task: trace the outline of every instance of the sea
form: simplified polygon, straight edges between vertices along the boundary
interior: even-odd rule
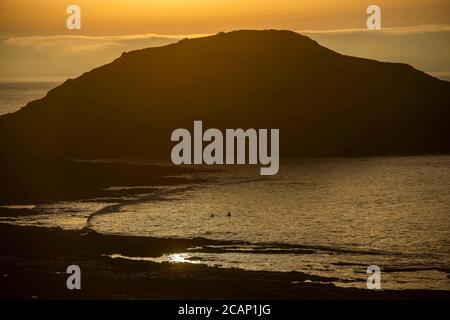
[[[110,259],[128,259],[158,262],[203,264],[216,267],[283,272],[295,271],[318,276],[338,286],[366,288],[369,266],[378,266],[381,271],[381,289],[433,289],[450,290],[450,155],[430,155],[426,156],[401,156],[350,158],[283,159],[277,176],[259,176],[259,166],[226,166],[190,174],[186,177],[207,179],[204,183],[195,182],[181,186],[156,186],[159,197],[145,195],[132,199],[95,199],[26,206],[31,208],[36,206],[50,214],[2,219],[7,223],[71,229],[80,229],[86,226],[102,234],[172,238],[202,238],[222,241],[178,252],[168,252],[158,257],[134,257],[123,253],[110,255]],[[42,96],[51,85],[17,85],[6,88],[2,84],[0,92],[9,92],[9,98],[1,97],[0,110],[12,110],[27,100]],[[116,188],[132,188],[133,186],[116,186]]]
[[[28,102],[44,97],[47,92],[51,89],[55,87],[61,83],[59,82],[0,82],[0,115],[15,112],[25,106]]]

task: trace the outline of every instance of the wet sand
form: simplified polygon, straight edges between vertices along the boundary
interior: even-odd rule
[[[188,247],[209,244],[221,244],[204,239],[167,239],[103,235],[88,230],[76,231],[65,231],[58,228],[53,229],[33,227],[24,227],[0,224],[0,232],[2,239],[0,246],[0,299],[7,299],[388,299],[392,300],[415,299],[450,299],[450,291],[413,290],[393,291],[374,291],[362,289],[339,288],[332,284],[333,279],[312,276],[297,272],[285,273],[228,269],[181,263],[158,263],[117,259],[112,259],[105,255],[115,253],[137,256],[157,257],[164,253],[184,252]],[[67,290],[66,285],[66,268],[73,263],[81,267],[81,290]]]

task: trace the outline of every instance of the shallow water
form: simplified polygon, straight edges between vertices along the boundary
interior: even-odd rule
[[[212,266],[233,267],[251,270],[296,271],[333,278],[333,282],[341,286],[352,286],[365,288],[367,276],[366,270],[369,265],[379,265],[382,272],[382,288],[399,289],[411,288],[450,289],[450,156],[426,156],[422,157],[387,157],[352,159],[327,159],[293,160],[282,163],[278,176],[260,177],[258,167],[243,167],[201,174],[210,178],[211,182],[180,193],[172,193],[163,201],[147,200],[127,202],[91,219],[90,226],[100,233],[185,238],[202,237],[210,239],[236,241],[224,246],[191,248],[186,252],[164,255],[158,258],[136,257],[145,260],[163,262],[203,263]],[[66,214],[59,222],[48,215],[46,224],[59,225],[71,218]],[[26,224],[33,224],[37,217],[27,217]],[[132,258],[124,256],[113,256],[117,258]],[[226,217],[229,210],[232,217]]]
[[[255,245],[230,251],[226,247],[219,253],[196,252],[196,248],[189,252],[191,261],[197,259],[211,265],[217,265],[255,270],[294,271],[339,278],[337,284],[361,286],[367,277],[366,270],[369,265],[378,265],[385,270],[383,288],[433,288],[450,289],[450,279],[446,276],[450,268],[450,156],[429,156],[425,157],[396,157],[353,159],[328,159],[293,161],[283,164],[279,175],[268,178],[259,176],[257,168],[235,169],[210,175],[216,180],[205,187],[200,187],[173,197],[172,201],[146,202],[123,206],[113,215],[100,217],[93,222],[93,227],[100,232],[182,238],[203,237],[212,239],[246,241]],[[281,252],[266,254],[259,250],[264,243],[266,249],[277,249]],[[312,249],[313,253],[291,253],[297,249]],[[287,243],[293,247],[283,248]],[[226,216],[230,210],[231,218]]]

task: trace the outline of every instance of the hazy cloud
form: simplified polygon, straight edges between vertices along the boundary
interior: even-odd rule
[[[450,25],[426,25],[420,26],[394,28],[387,28],[379,30],[356,29],[324,31],[299,31],[312,38],[320,43],[320,44],[343,54],[361,57],[383,61],[407,63],[418,69],[447,80],[450,72],[450,61],[449,57],[450,47]]]
[[[450,25],[418,25],[420,26],[394,27],[383,28],[379,30],[369,30],[365,28],[346,29],[326,30],[303,30],[297,32],[307,34],[336,34],[367,33],[394,34],[402,34],[400,35],[409,34],[417,34],[435,32],[450,32]]]
[[[40,78],[44,77],[61,78],[75,77],[91,69],[109,62],[120,56],[122,52],[148,47],[162,46],[175,42],[183,38],[199,37],[203,35],[170,35],[140,34],[124,36],[87,36],[77,35],[4,37],[0,39],[0,79]],[[355,29],[320,31],[306,30],[298,31],[312,38],[321,44],[340,53],[385,61],[408,63],[419,69],[444,78],[450,74],[450,62],[448,56],[450,49],[450,25],[428,25],[422,26],[395,28],[388,28],[377,31],[371,31],[364,29]]]
[[[0,38],[0,79],[8,79],[34,77],[58,77],[62,78],[75,77],[91,69],[109,62],[120,56],[122,52],[148,47],[161,46],[175,42],[184,37],[147,34],[142,35],[120,36],[50,36],[8,37]]]

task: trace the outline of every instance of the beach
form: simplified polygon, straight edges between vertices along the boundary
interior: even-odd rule
[[[119,259],[112,259],[106,254],[122,252],[133,255],[142,255],[157,256],[164,252],[177,252],[185,250],[191,246],[205,244],[211,240],[199,239],[182,240],[100,235],[86,230],[78,231],[66,231],[56,228],[23,227],[0,224],[0,231],[2,238],[0,245],[0,298],[5,299],[334,299],[450,299],[450,291],[428,290],[386,290],[376,291],[364,289],[340,288],[330,284],[334,280],[307,275],[297,272],[286,273],[217,268],[185,263],[157,263]],[[67,290],[66,285],[66,268],[73,263],[81,267],[81,290]]]
[[[254,177],[255,167],[230,170],[190,170],[183,168],[120,163],[72,162],[47,165],[38,170],[30,170],[27,178],[42,191],[38,194],[28,194],[18,189],[9,199],[4,192],[0,208],[1,246],[0,277],[5,298],[31,297],[50,298],[175,298],[243,298],[304,299],[415,298],[448,296],[450,283],[448,261],[448,180],[450,157],[425,157],[402,157],[298,160],[283,163],[282,171],[276,178]],[[82,275],[82,291],[66,290],[66,267],[79,264]],[[372,265],[381,267],[381,293],[366,290],[367,268]],[[3,189],[10,192],[16,186],[12,183]],[[419,222],[423,229],[416,229]]]

